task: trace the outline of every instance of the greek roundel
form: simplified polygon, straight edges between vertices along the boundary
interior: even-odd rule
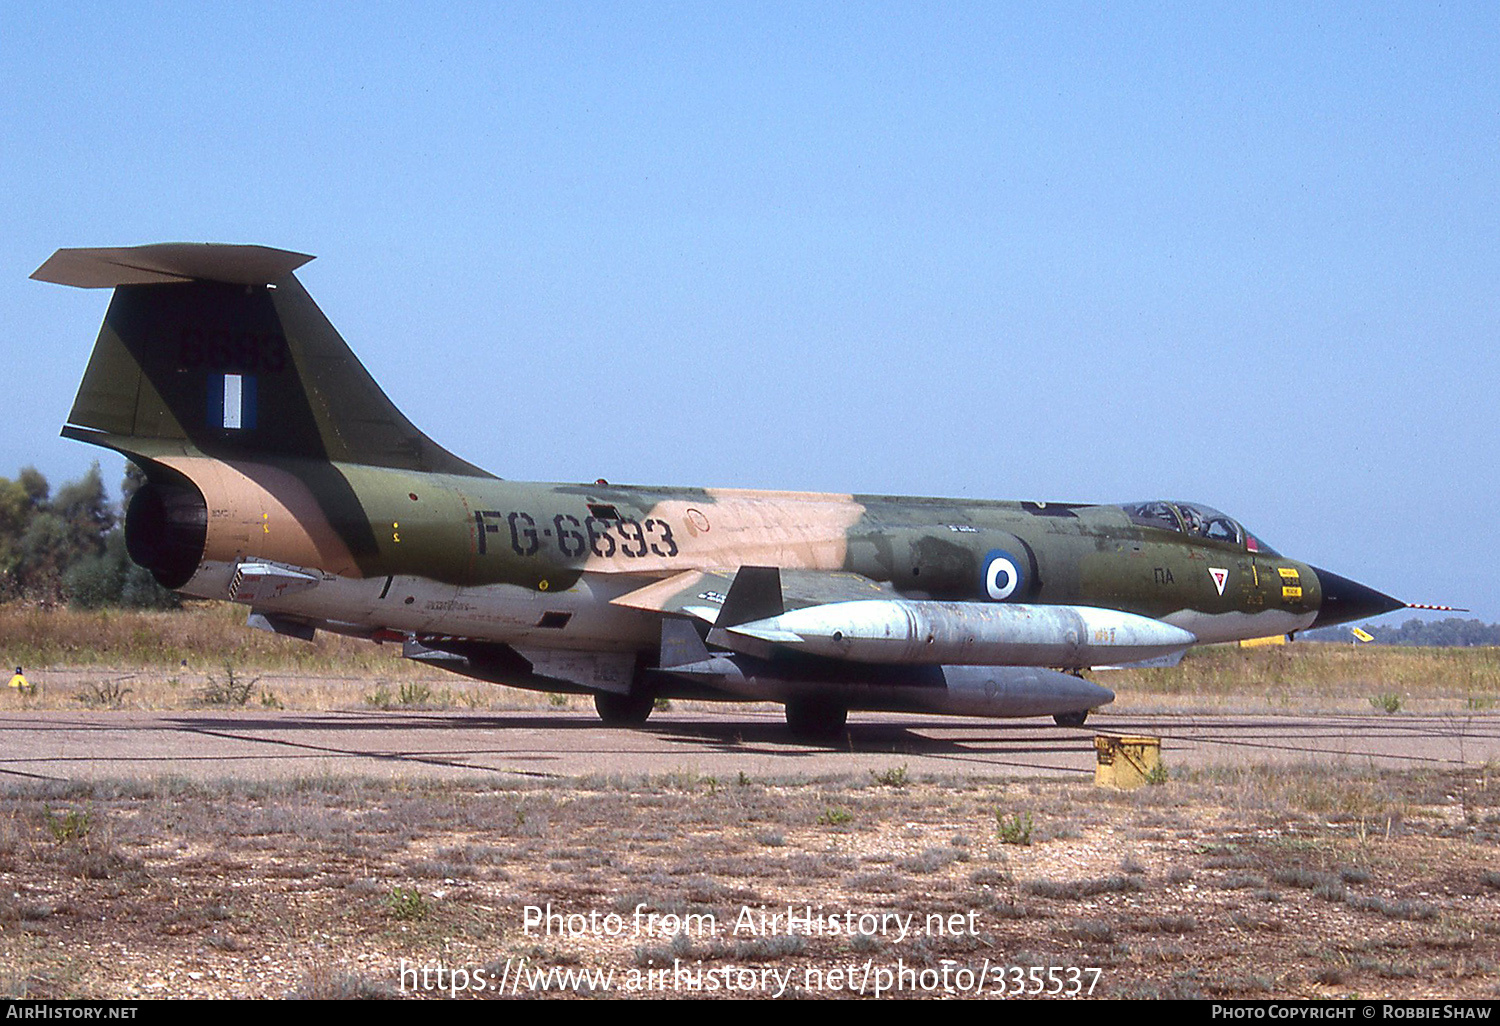
[[[986,555],[983,565],[983,583],[986,595],[990,600],[1005,601],[1023,592],[1025,577],[1021,562],[1006,551],[996,549]]]

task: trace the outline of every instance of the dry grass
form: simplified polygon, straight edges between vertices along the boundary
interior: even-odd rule
[[[400,960],[477,968],[526,958],[535,967],[606,968],[768,966],[797,974],[849,964],[1072,965],[1101,967],[1101,996],[1495,997],[1500,945],[1500,886],[1490,868],[1500,835],[1500,788],[1482,773],[1343,774],[1331,796],[1325,768],[1284,767],[1197,774],[1127,795],[1073,783],[913,779],[898,789],[867,779],[723,782],[690,774],[482,788],[334,780],[205,786],[174,782],[16,786],[0,795],[0,943],[6,954],[5,996],[96,998],[137,996],[380,996],[398,992]],[[742,911],[774,913],[786,908],[916,915],[909,936],[734,931]],[[619,913],[628,922],[638,905],[661,917],[713,917],[717,929],[608,937],[586,930],[526,931],[524,906],[550,906],[561,914]],[[996,809],[1025,811],[1038,826],[1031,846],[1007,845],[996,831]],[[939,930],[928,916],[976,928]]]
[[[1493,707],[1500,698],[1500,648],[1410,648],[1390,646],[1301,643],[1284,646],[1247,649],[1224,645],[1194,649],[1174,668],[1103,671],[1095,675],[1100,682],[1116,690],[1121,699],[1132,704],[1235,706],[1247,709],[1316,705],[1368,711],[1372,696],[1398,696],[1403,710],[1427,711],[1437,707],[1482,710]]]
[[[388,664],[368,675],[253,670],[231,665],[195,670],[178,668],[126,670],[118,667],[65,667],[26,673],[39,692],[34,697],[9,696],[0,706],[9,710],[169,711],[214,708],[302,711],[366,710],[522,710],[566,714],[593,710],[590,698],[548,695],[471,680],[402,660],[388,652]]]
[[[227,661],[253,670],[270,669],[323,673],[379,670],[393,663],[392,648],[320,631],[312,643],[296,641],[245,627],[246,608],[229,603],[195,602],[180,611],[78,610],[9,604],[0,607],[0,651],[8,665],[44,668],[56,666],[119,666],[169,668],[186,665],[191,668],[220,667]]]
[[[368,708],[572,709],[587,706],[587,700],[539,695],[469,680],[402,658],[399,645],[381,645],[320,631],[311,643],[278,636],[245,627],[245,608],[227,603],[200,602],[179,611],[80,611],[9,604],[0,607],[0,663],[24,666],[39,695],[11,700],[20,708],[173,710],[222,705],[309,710]]]

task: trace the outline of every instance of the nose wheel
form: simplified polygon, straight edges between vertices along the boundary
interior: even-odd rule
[[[1087,720],[1090,710],[1077,711],[1079,712],[1060,713],[1053,716],[1054,722],[1061,727],[1082,727]]]

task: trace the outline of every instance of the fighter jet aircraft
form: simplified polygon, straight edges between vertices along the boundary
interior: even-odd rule
[[[130,556],[169,589],[248,605],[250,625],[303,640],[322,630],[403,644],[405,656],[487,681],[537,690],[589,694],[606,724],[642,724],[659,698],[781,702],[795,732],[837,734],[852,708],[1004,717],[1047,716],[1072,726],[1115,696],[1080,675],[1088,667],[1177,659],[1191,645],[1267,636],[1376,615],[1406,605],[1366,586],[1280,555],[1226,514],[1195,502],[1153,501],[1111,505],[581,484],[520,483],[503,480],[449,453],[412,425],[384,394],[292,273],[312,257],[253,245],[164,244],[57,251],[32,277],[48,282],[115,290],[63,435],[124,453],[148,479],[131,500],[124,525]]]

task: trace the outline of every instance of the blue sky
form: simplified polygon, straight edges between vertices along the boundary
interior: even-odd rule
[[[505,477],[1095,501],[1181,496],[1224,508],[1282,551],[1408,599],[1464,605],[1499,621],[1495,390],[1500,381],[1500,5],[895,5],[891,4],[272,5],[8,5],[0,50],[0,303],[9,413],[0,436],[0,476],[34,463],[57,482],[100,460],[112,480],[120,460],[57,438],[108,297],[26,280],[55,247],[174,241],[254,242],[317,254],[299,276],[404,412],[442,443]]]

